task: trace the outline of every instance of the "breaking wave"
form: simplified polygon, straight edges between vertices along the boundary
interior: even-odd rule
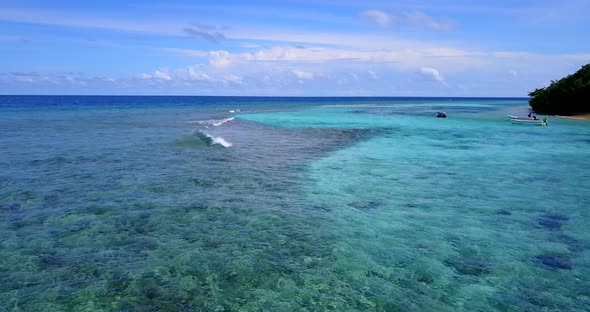
[[[212,144],[218,144],[223,146],[224,147],[228,148],[232,146],[232,143],[231,143],[227,141],[221,137],[216,137],[207,135],[211,138],[212,142]]]
[[[234,117],[228,117],[230,118],[202,120],[190,121],[188,123],[199,124],[199,128],[195,134],[198,139],[202,144],[211,145],[220,145],[226,148],[231,147],[233,144],[227,141],[221,137],[212,135],[208,133],[205,129],[207,129],[211,126],[218,127],[230,121],[234,120]]]
[[[204,132],[197,132],[196,135],[200,141],[201,141],[208,145],[220,145],[226,148],[230,148],[233,144],[232,143],[227,141],[223,138],[221,137],[217,137]]]

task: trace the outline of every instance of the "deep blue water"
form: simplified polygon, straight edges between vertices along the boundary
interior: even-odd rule
[[[590,122],[549,117],[549,127],[511,125],[505,116],[528,114],[527,99],[435,98],[355,98],[0,96],[0,311],[177,311],[181,310],[274,311],[374,310],[386,311],[590,311],[590,164]],[[446,111],[447,119],[433,118],[436,111]]]

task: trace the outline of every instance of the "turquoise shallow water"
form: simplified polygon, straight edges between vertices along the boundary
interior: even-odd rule
[[[2,97],[0,108],[0,188],[0,310],[37,311],[101,310],[106,311],[207,310],[276,311],[312,310],[445,311],[590,311],[590,191],[590,123],[583,121],[549,118],[549,127],[514,126],[505,120],[506,114],[526,114],[526,101],[511,99],[350,99],[75,97]],[[435,111],[446,111],[448,119],[434,119]]]

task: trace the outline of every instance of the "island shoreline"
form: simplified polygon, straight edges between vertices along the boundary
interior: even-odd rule
[[[559,115],[555,115],[555,117],[570,119],[583,120],[590,120],[590,114],[581,114],[577,115],[573,115],[567,116]]]

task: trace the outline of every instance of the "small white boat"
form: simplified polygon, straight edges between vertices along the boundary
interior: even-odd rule
[[[547,126],[546,118],[540,119],[538,119],[530,117],[523,117],[508,115],[509,118],[513,125],[514,124],[527,124],[532,125]]]
[[[508,118],[512,120],[513,119],[528,120],[532,119],[532,117],[524,117],[520,116],[508,115]]]

